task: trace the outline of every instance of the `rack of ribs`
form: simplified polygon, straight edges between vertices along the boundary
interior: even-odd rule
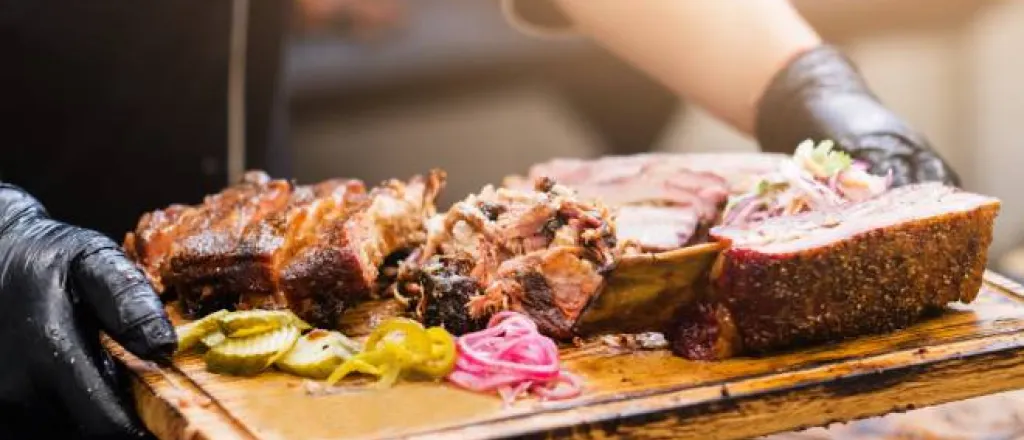
[[[373,296],[380,266],[390,254],[417,246],[425,240],[425,221],[436,213],[434,202],[445,181],[444,173],[436,169],[426,176],[416,176],[406,182],[390,180],[368,190],[361,181],[339,178],[304,187],[256,171],[247,173],[242,181],[194,206],[176,205],[143,215],[134,231],[126,235],[125,251],[141,266],[160,293],[177,296],[187,317],[198,317],[222,308],[249,309],[289,309],[316,326],[334,328],[344,308]]]

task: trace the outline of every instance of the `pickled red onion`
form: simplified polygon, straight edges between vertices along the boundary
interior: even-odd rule
[[[481,392],[496,391],[508,405],[521,395],[529,392],[543,399],[554,400],[571,398],[580,394],[582,387],[582,378],[560,369],[558,348],[552,340],[540,334],[535,323],[526,316],[517,312],[503,311],[494,315],[484,330],[457,337],[456,345],[458,353],[454,369],[447,377],[453,384],[472,391]]]

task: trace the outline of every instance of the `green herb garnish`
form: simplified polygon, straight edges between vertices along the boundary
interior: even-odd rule
[[[852,158],[846,153],[842,151],[833,150],[835,145],[833,141],[829,140],[825,140],[821,142],[816,146],[812,140],[809,139],[799,144],[794,154],[796,158],[805,160],[809,165],[813,167],[811,171],[816,174],[823,173],[825,177],[831,177],[845,170],[851,166],[853,162]]]

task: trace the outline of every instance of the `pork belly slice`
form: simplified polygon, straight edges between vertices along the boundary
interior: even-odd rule
[[[381,265],[389,254],[421,244],[425,239],[425,220],[436,213],[434,202],[444,182],[444,172],[434,171],[428,176],[417,176],[406,182],[391,179],[370,191],[358,180],[336,179],[309,186],[293,186],[288,181],[270,179],[262,172],[250,172],[241,183],[206,198],[200,206],[177,205],[142,216],[138,228],[127,236],[125,246],[129,255],[144,269],[161,291],[173,291],[179,296],[185,316],[198,317],[222,308],[290,309],[314,324],[333,327],[346,304],[370,297]]]
[[[313,186],[291,186],[287,198],[278,204],[277,209],[253,218],[239,233],[230,235],[214,229],[202,231],[195,235],[185,237],[174,243],[173,250],[162,274],[165,283],[177,293],[187,316],[196,317],[224,308],[248,308],[252,301],[257,301],[265,308],[286,308],[285,301],[271,301],[261,295],[276,292],[278,266],[291,248],[291,238],[309,228],[327,213],[344,212],[344,207],[357,203],[359,195],[366,195],[361,182],[343,179],[329,181]],[[238,207],[237,211],[251,210],[260,200],[252,199],[252,205]],[[229,217],[235,213],[227,210],[224,216]]]
[[[971,303],[980,289],[995,218],[1001,205],[997,199],[965,192],[933,182],[897,188],[868,201],[851,204],[833,212],[815,212],[771,219],[744,227],[719,227],[711,230],[712,236],[731,245],[721,254],[711,275],[711,291],[703,302],[687,309],[680,317],[680,324],[670,335],[675,353],[694,359],[717,359],[743,354],[761,354],[805,344],[833,341],[860,335],[892,331],[909,325],[953,302]]]
[[[529,182],[544,177],[551,178],[577,191],[580,197],[590,200],[599,200],[617,209],[618,239],[623,242],[633,242],[643,251],[651,252],[666,251],[705,241],[707,237],[702,233],[717,220],[729,194],[729,187],[726,179],[710,171],[689,167],[682,155],[645,154],[630,156],[612,156],[593,160],[559,159],[533,166],[526,178],[506,177],[505,186],[522,189]],[[645,227],[645,223],[656,223],[657,227]]]
[[[556,338],[571,338],[573,325],[586,304],[602,285],[603,275],[615,261],[615,232],[609,211],[602,204],[581,202],[571,190],[546,179],[540,179],[535,190],[525,191],[485,187],[482,192],[455,204],[448,212],[433,219],[428,227],[428,239],[418,255],[412,257],[401,280],[414,286],[419,299],[417,312],[427,325],[440,325],[457,335],[480,328],[493,313],[502,310],[514,310],[528,314],[536,321],[541,332]]]
[[[140,219],[135,230],[126,234],[124,245],[125,253],[141,267],[159,293],[167,291],[163,275],[171,270],[169,264],[173,257],[188,258],[189,253],[201,251],[205,252],[232,247],[237,243],[246,227],[279,209],[289,200],[292,188],[288,181],[271,179],[268,175],[259,171],[250,171],[244,175],[242,181],[225,189],[219,193],[205,197],[202,203],[197,205],[172,205],[167,208],[144,214]]]
[[[191,316],[201,316],[221,308],[254,309],[289,309],[312,324],[334,329],[345,307],[371,297],[379,267],[390,253],[422,243],[425,238],[425,220],[436,213],[433,203],[443,183],[444,173],[437,171],[426,177],[417,176],[406,182],[391,180],[367,192],[360,182],[342,179],[324,182],[316,186],[296,188],[288,204],[280,210],[249,226],[234,246],[225,246],[206,253],[204,248],[188,254],[189,259],[172,259],[171,268],[177,270],[165,275],[179,293],[185,312]]]
[[[426,240],[426,220],[436,214],[435,200],[444,183],[445,174],[436,170],[426,177],[416,176],[406,183],[396,180],[391,180],[371,190],[363,202],[346,216],[340,216],[319,222],[302,245],[280,265],[279,288],[290,309],[311,322],[332,328],[336,327],[345,307],[375,296],[375,282],[380,274],[379,269],[389,255],[420,245]]]
[[[278,309],[291,308],[304,319],[321,324],[332,322],[335,313],[334,309],[340,306],[333,296],[327,296],[315,302],[304,303],[291,296],[291,291],[281,288],[281,270],[299,251],[315,243],[317,230],[320,226],[346,217],[366,203],[367,193],[361,181],[346,179],[333,179],[315,185],[296,188],[288,206],[247,228],[237,248],[227,256],[224,265],[215,267],[216,271],[207,274],[206,278],[218,280],[229,295],[236,291],[238,296],[235,307],[239,309]],[[202,277],[182,283],[193,286],[204,283]]]

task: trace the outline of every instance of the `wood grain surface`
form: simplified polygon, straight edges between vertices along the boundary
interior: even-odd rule
[[[317,384],[274,371],[246,379],[206,373],[201,359],[194,356],[180,357],[170,368],[157,368],[133,358],[107,339],[111,351],[133,371],[137,405],[144,422],[160,439],[286,439],[383,438],[608,437],[723,439],[746,438],[874,416],[980,396],[1024,387],[1024,289],[990,272],[977,300],[969,306],[955,306],[945,313],[902,331],[759,358],[741,358],[711,363],[690,362],[663,351],[627,351],[596,341],[562,350],[565,367],[586,379],[585,393],[577,399],[560,402],[522,401],[506,409],[496,397],[471,393],[436,383],[404,383],[391,390],[370,390],[352,383],[327,391]]]

